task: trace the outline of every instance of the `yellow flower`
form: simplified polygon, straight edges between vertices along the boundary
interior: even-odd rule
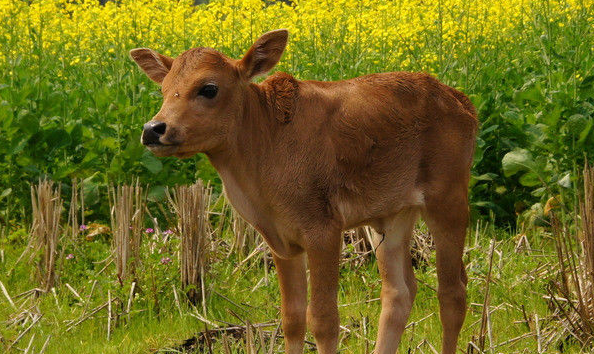
[[[539,0],[463,1],[447,0],[435,1],[403,0],[297,0],[290,6],[280,2],[265,2],[261,0],[213,0],[206,4],[194,6],[192,0],[173,1],[167,0],[126,0],[98,6],[96,0],[39,0],[30,2],[10,0],[0,0],[0,42],[9,44],[9,50],[0,50],[0,63],[6,63],[8,57],[32,56],[35,48],[42,48],[46,55],[53,53],[63,58],[63,62],[75,65],[84,57],[86,61],[105,61],[105,54],[124,53],[135,47],[150,47],[168,55],[174,56],[191,47],[200,46],[212,47],[238,58],[261,33],[276,28],[288,28],[291,34],[289,52],[280,63],[280,70],[305,59],[308,66],[333,60],[332,56],[347,53],[349,58],[354,56],[368,65],[401,66],[418,65],[429,68],[444,55],[458,58],[471,52],[471,48],[488,51],[515,39],[511,32],[530,20],[532,8],[540,4]],[[580,13],[580,8],[585,2],[578,0],[551,0],[549,6],[550,20],[562,27]]]

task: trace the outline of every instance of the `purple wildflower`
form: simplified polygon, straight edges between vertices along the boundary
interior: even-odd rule
[[[170,264],[172,261],[172,259],[168,257],[163,257],[160,262],[162,263],[160,264],[166,265]]]
[[[79,226],[79,230],[82,231],[87,230],[88,228],[88,226],[84,224],[82,224]]]
[[[155,230],[151,228],[147,228],[145,231],[145,233],[153,233],[154,231]]]
[[[66,257],[67,260],[73,259],[74,257],[74,255],[72,254],[68,254]]]
[[[173,234],[173,231],[169,229],[165,230],[163,233],[164,235],[168,235]]]

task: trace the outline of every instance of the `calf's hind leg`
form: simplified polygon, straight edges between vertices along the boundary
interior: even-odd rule
[[[391,218],[382,220],[376,226],[377,230],[373,234],[373,246],[376,251],[378,266],[382,280],[381,299],[382,308],[379,323],[378,334],[374,354],[395,354],[401,337],[410,314],[416,292],[416,281],[413,271],[409,247],[413,229],[418,216],[418,210],[411,209],[403,211]]]
[[[466,186],[461,184],[458,189],[451,189],[446,198],[428,201],[426,211],[425,220],[433,236],[436,246],[437,269],[438,279],[438,296],[440,308],[440,317],[443,329],[442,348],[442,354],[452,354],[456,352],[458,337],[466,315],[466,289],[467,279],[464,265],[462,259],[468,221],[468,207]]]

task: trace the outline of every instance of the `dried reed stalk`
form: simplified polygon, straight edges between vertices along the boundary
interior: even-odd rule
[[[435,245],[432,237],[429,232],[424,232],[416,228],[413,230],[413,234],[411,242],[411,256],[414,268],[418,268],[424,266],[426,266],[431,258],[431,255],[435,248]]]
[[[110,188],[111,222],[113,232],[117,275],[121,283],[130,275],[134,275],[139,260],[142,230],[144,219],[144,209],[146,197],[138,181],[133,185],[121,185]]]
[[[349,230],[343,233],[343,237],[344,245],[351,245],[353,246],[357,261],[364,261],[368,260],[371,253],[375,251],[372,246],[372,239],[373,231],[371,227],[367,226],[363,226],[358,228]],[[417,268],[428,263],[430,259],[431,254],[435,247],[431,235],[427,232],[423,232],[416,228],[415,227],[411,241],[410,250],[413,266]]]
[[[167,191],[169,201],[177,216],[178,233],[181,237],[181,275],[182,285],[186,291],[189,301],[194,304],[198,303],[203,296],[202,276],[207,267],[211,240],[212,226],[209,220],[209,214],[212,191],[210,185],[205,186],[199,179],[195,184],[188,186],[177,186],[174,190],[172,195]]]
[[[554,213],[551,213],[551,224],[556,243],[556,250],[558,261],[558,268],[549,290],[551,305],[554,310],[554,317],[561,325],[559,331],[559,326],[554,326],[549,331],[550,342],[554,339],[566,338],[570,336],[574,337],[586,347],[590,348],[594,347],[594,170],[586,164],[583,172],[584,186],[584,193],[583,198],[580,202],[580,220],[575,221],[576,233]]]
[[[231,220],[230,222],[232,231],[234,236],[234,240],[230,252],[235,252],[241,256],[244,257],[252,251],[260,242],[260,236],[258,232],[235,211],[235,209],[231,208]]]
[[[485,343],[488,333],[489,337],[490,346],[494,345],[489,329],[491,328],[490,321],[489,309],[490,305],[490,288],[492,273],[494,255],[495,247],[495,241],[491,240],[490,250],[489,255],[489,264],[488,271],[487,275],[485,279],[484,297],[482,307],[481,323],[478,340],[478,347],[481,353],[485,351]]]
[[[68,219],[66,229],[60,241],[61,249],[58,259],[58,264],[59,274],[62,270],[64,265],[64,255],[67,249],[77,248],[77,241],[81,230],[80,226],[84,224],[84,201],[83,184],[78,179],[74,178],[71,183],[71,192],[70,205],[68,213]],[[80,225],[79,222],[79,213],[81,218]]]
[[[352,245],[356,254],[369,254],[373,251],[371,242],[372,236],[372,229],[368,226],[364,226],[349,230],[344,232],[343,239],[345,245]]]
[[[30,257],[31,261],[39,253],[43,254],[38,264],[38,273],[41,283],[41,287],[47,291],[54,286],[56,279],[56,273],[55,269],[57,250],[58,238],[61,229],[60,222],[60,217],[62,209],[62,201],[60,195],[61,187],[54,188],[53,182],[46,179],[39,181],[38,186],[31,186],[31,194],[33,218],[33,222],[30,235],[29,248],[34,250]]]
[[[583,175],[584,181],[584,199],[580,206],[581,208],[582,233],[579,233],[583,256],[581,259],[583,270],[581,273],[581,283],[583,287],[583,294],[584,298],[589,300],[584,309],[587,314],[590,324],[594,324],[594,169],[589,167],[586,162]]]
[[[68,234],[72,240],[76,240],[76,239],[79,234],[81,225],[84,224],[84,195],[82,191],[83,185],[75,178],[73,178],[71,186],[71,195],[70,206],[68,216],[68,225],[69,227]],[[80,225],[78,220],[79,213],[80,211],[81,220]]]

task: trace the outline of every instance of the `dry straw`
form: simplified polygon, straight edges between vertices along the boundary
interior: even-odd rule
[[[79,234],[80,229],[80,225],[84,224],[84,202],[83,183],[75,178],[72,180],[71,191],[71,195],[70,206],[68,216],[68,233],[72,240],[76,240]],[[79,213],[81,219],[80,224],[78,219]]]
[[[36,255],[41,253],[41,258],[38,263],[38,273],[41,283],[41,287],[47,291],[54,286],[56,279],[56,274],[55,269],[58,239],[61,230],[60,223],[60,217],[62,209],[62,201],[60,195],[61,189],[59,185],[55,189],[53,182],[46,179],[39,181],[38,185],[31,187],[31,195],[33,218],[33,222],[31,230],[29,247],[35,251],[31,254],[31,261]]]
[[[343,240],[344,246],[348,245],[352,245],[355,257],[347,260],[351,262],[356,261],[357,263],[369,260],[369,257],[375,250],[372,245],[373,229],[369,226],[364,226],[349,230],[343,232]],[[434,243],[431,236],[428,232],[424,232],[418,228],[414,228],[410,243],[410,252],[413,265],[416,268],[425,265],[429,262],[431,254],[434,249]]]
[[[580,223],[577,219],[575,232],[555,214],[551,213],[553,235],[555,236],[558,262],[558,270],[551,284],[548,297],[554,310],[554,316],[561,325],[561,331],[558,326],[553,326],[549,333],[547,344],[556,339],[564,339],[571,335],[586,347],[592,348],[594,341],[594,170],[586,164],[583,175],[584,181],[584,196],[580,203]]]
[[[345,245],[349,244],[353,246],[354,252],[357,254],[362,254],[366,255],[370,254],[373,250],[371,241],[372,237],[372,229],[368,226],[365,226],[349,230],[343,233],[343,240]]]
[[[138,265],[144,216],[145,196],[142,188],[137,181],[135,185],[121,185],[110,188],[111,217],[111,221],[114,238],[113,240],[115,251],[116,266],[118,279],[122,282],[130,275],[134,275],[135,270]]]
[[[81,231],[80,226],[84,224],[84,202],[83,183],[74,177],[71,184],[71,193],[70,204],[68,214],[68,219],[64,233],[59,242],[61,246],[61,250],[58,259],[58,267],[60,273],[64,265],[64,255],[66,250],[75,249],[78,251],[77,246],[78,237]],[[80,224],[79,221],[79,214],[80,216]]]
[[[173,195],[168,191],[168,198],[177,216],[178,233],[181,238],[181,275],[182,285],[186,291],[189,300],[194,304],[205,298],[203,282],[203,275],[208,263],[208,259],[211,241],[212,226],[209,220],[212,189],[209,184],[205,186],[199,179],[195,184],[188,186],[177,186],[173,191]]]
[[[235,252],[244,257],[252,251],[261,241],[260,237],[257,231],[236,212],[235,209],[231,208],[231,227],[234,237],[233,243],[231,248],[231,252]]]

